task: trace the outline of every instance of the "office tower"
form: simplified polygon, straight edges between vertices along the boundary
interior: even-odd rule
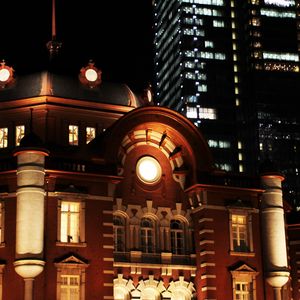
[[[283,184],[285,197],[294,205],[299,206],[300,201],[299,194],[300,190],[299,171],[300,127],[299,114],[295,108],[300,90],[298,36],[298,1],[288,0],[254,0],[250,1],[198,0],[165,1],[154,0],[155,87],[155,98],[159,105],[172,108],[187,116],[205,135],[214,154],[216,166],[226,171],[255,174],[258,162],[267,156],[275,162],[286,177]]]

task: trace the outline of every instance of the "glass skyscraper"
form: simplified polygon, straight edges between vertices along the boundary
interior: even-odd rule
[[[255,174],[261,161],[266,158],[271,159],[286,177],[284,185],[286,197],[294,204],[300,207],[300,114],[296,108],[300,93],[299,56],[300,42],[300,2],[292,0],[176,0],[154,0],[155,87],[154,87],[155,99],[159,105],[169,107],[187,116],[204,134],[213,153],[217,167],[230,172],[249,174]]]

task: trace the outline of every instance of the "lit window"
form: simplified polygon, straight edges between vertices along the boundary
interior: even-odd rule
[[[247,264],[243,264],[234,270],[230,271],[232,276],[233,300],[238,300],[251,300],[256,299],[256,293],[255,295],[256,287],[256,278],[258,274],[255,270],[248,265]]]
[[[189,118],[196,118],[198,117],[197,112],[197,107],[195,107],[187,106],[186,109],[186,117]]]
[[[242,172],[240,173],[244,172],[244,168],[242,164],[239,164],[239,172]]]
[[[155,240],[154,233],[154,223],[151,219],[147,218],[143,218],[141,221],[141,248],[142,252],[147,253],[153,253],[154,251],[154,238]]]
[[[75,275],[62,275],[61,278],[61,300],[80,300],[80,285],[79,280],[80,282],[80,277]]]
[[[78,258],[72,255],[65,259],[60,262],[55,263],[55,267],[57,268],[57,295],[56,300],[85,300],[85,292],[86,272],[87,264]]]
[[[61,242],[76,243],[80,242],[79,241],[79,221],[80,207],[80,203],[78,202],[62,202],[61,205]]]
[[[58,239],[58,244],[62,243],[63,244],[68,243],[70,244],[75,243],[85,245],[85,220],[84,211],[85,205],[84,201],[63,201],[59,200],[58,207],[58,234],[57,241]]]
[[[74,125],[69,125],[69,145],[73,145],[74,146],[78,145],[78,126]]]
[[[173,254],[177,254],[180,255],[184,254],[184,228],[183,223],[178,220],[171,220],[170,224],[171,244],[171,251]]]
[[[232,213],[231,216],[230,224],[231,228],[230,227],[231,233],[231,251],[238,252],[249,252],[250,249],[248,233],[248,224],[247,215],[245,214],[236,214]]]
[[[19,146],[20,144],[21,139],[24,137],[25,133],[25,126],[23,125],[19,125],[15,127],[15,131],[16,129],[15,134],[16,134],[15,136],[15,140],[16,146]]]
[[[96,134],[96,129],[93,127],[86,127],[86,142],[87,144],[93,140],[95,138]]]
[[[125,219],[122,217],[118,216],[114,216],[113,222],[114,226],[113,225],[114,231],[114,251],[119,252],[124,252],[125,250]]]
[[[240,141],[238,141],[238,149],[242,149],[243,147],[242,146],[242,142]]]
[[[202,119],[209,119],[213,120],[217,118],[216,115],[216,110],[211,108],[207,108],[201,107],[199,109],[199,118]]]
[[[8,147],[8,128],[0,128],[0,148],[4,148]]]
[[[243,160],[243,154],[242,153],[238,153],[238,160],[241,161]]]

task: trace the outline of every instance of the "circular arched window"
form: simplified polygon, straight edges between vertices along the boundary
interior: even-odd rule
[[[150,156],[144,156],[138,160],[136,167],[136,172],[139,179],[143,182],[147,184],[152,184],[156,183],[160,180],[162,173],[161,167],[158,161],[152,157]]]

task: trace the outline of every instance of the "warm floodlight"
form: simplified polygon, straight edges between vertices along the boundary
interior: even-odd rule
[[[139,160],[136,166],[136,170],[138,177],[141,181],[145,183],[152,184],[157,182],[160,180],[162,171],[161,172],[161,167],[157,160],[150,156],[146,156],[139,159]]]

